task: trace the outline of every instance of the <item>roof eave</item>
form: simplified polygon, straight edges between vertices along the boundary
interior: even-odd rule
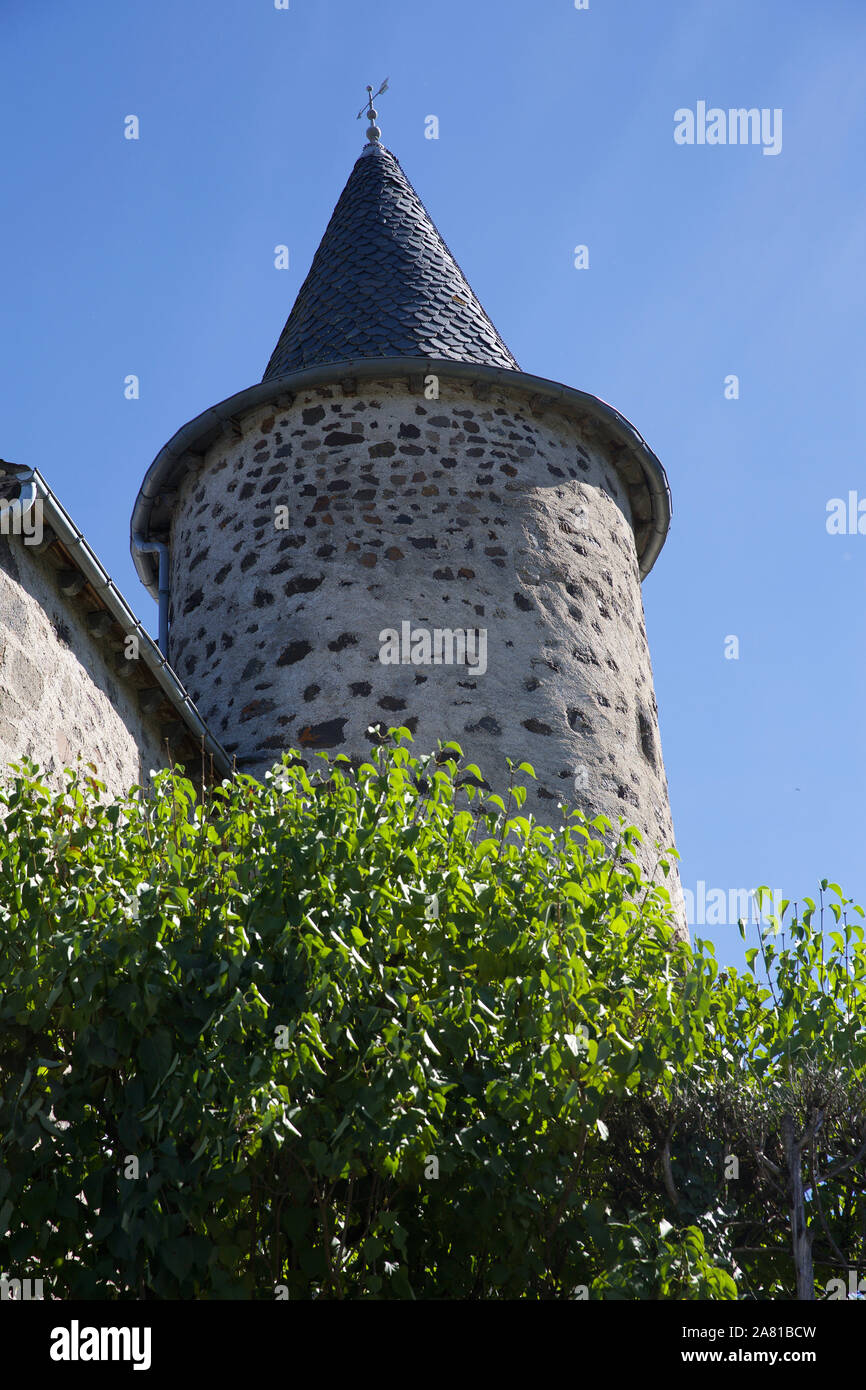
[[[396,378],[421,380],[428,375],[498,386],[529,395],[532,408],[556,407],[581,423],[588,421],[603,429],[618,450],[612,461],[630,498],[634,523],[641,579],[650,572],[666,539],[672,516],[670,488],[663,465],[630,422],[609,404],[586,392],[523,372],[475,363],[428,357],[359,358],[320,365],[256,383],[203,412],[178,430],[160,451],[145,475],[131,515],[131,552],[140,579],[155,598],[158,594],[157,569],[153,555],[136,550],[132,537],[138,531],[150,540],[153,511],[158,503],[171,506],[174,495],[188,473],[222,434],[237,434],[240,418],[265,404],[289,406],[296,395],[308,389],[337,383]],[[167,539],[164,525],[156,537]]]

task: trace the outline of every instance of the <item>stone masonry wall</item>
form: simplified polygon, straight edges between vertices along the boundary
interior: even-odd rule
[[[636,824],[651,842],[674,843],[633,534],[624,489],[599,447],[556,411],[534,414],[522,398],[495,388],[480,401],[466,384],[443,378],[440,399],[428,400],[398,382],[364,382],[353,396],[334,386],[311,388],[286,408],[260,407],[240,422],[242,438],[219,440],[180,488],[173,527],[171,661],[208,723],[242,769],[260,775],[288,745],[363,757],[370,746],[364,731],[372,723],[407,725],[417,752],[435,749],[437,739],[457,740],[498,791],[507,783],[505,756],[535,766],[526,806],[543,822],[558,823],[557,800]],[[382,664],[380,633],[410,629],[486,630],[486,671],[459,664]],[[289,529],[276,529],[275,508],[288,507]]]
[[[77,756],[95,763],[110,795],[117,795],[146,780],[150,769],[167,765],[157,729],[151,729],[110,669],[99,643],[88,631],[79,610],[59,593],[50,562],[26,545],[21,537],[0,537],[0,776],[8,777],[8,763],[28,755],[38,763],[52,786],[61,786],[63,766],[75,765]]]

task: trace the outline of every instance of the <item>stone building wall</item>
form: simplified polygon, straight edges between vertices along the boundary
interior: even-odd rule
[[[525,805],[542,821],[557,822],[557,800],[636,824],[653,842],[674,843],[633,534],[625,491],[600,446],[557,411],[532,412],[524,398],[495,387],[480,401],[467,383],[443,378],[440,399],[428,400],[397,382],[309,388],[285,408],[262,406],[239,421],[239,437],[215,443],[179,490],[173,523],[171,661],[210,726],[242,769],[260,775],[288,745],[362,757],[370,746],[364,732],[371,723],[408,725],[418,752],[434,749],[437,739],[458,741],[498,791],[507,781],[504,759],[528,760],[538,772]],[[486,665],[381,663],[382,632],[402,634],[408,622],[419,656],[425,656],[422,628],[486,632]]]
[[[58,591],[53,562],[25,544],[23,538],[0,536],[0,776],[8,777],[8,764],[27,754],[39,764],[54,787],[62,785],[62,767],[75,764],[77,756],[95,763],[110,795],[118,795],[147,780],[149,771],[167,765],[158,730],[139,712],[131,696],[110,670],[107,652],[87,629],[81,610]]]

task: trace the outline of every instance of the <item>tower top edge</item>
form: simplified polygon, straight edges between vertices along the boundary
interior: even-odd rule
[[[641,579],[647,576],[664,544],[672,516],[670,488],[664,467],[634,426],[617,409],[590,393],[517,370],[460,361],[426,358],[361,358],[320,365],[259,382],[210,407],[179,429],[159,452],[145,475],[133,508],[130,532],[151,539],[155,502],[162,492],[175,491],[198,457],[235,426],[241,417],[269,404],[288,407],[297,395],[311,388],[340,384],[348,395],[368,382],[402,382],[410,393],[423,394],[424,379],[431,375],[489,389],[493,387],[525,397],[533,410],[552,409],[581,424],[591,422],[628,456],[632,478],[621,472],[628,493],[642,496],[644,514],[649,509],[650,522],[641,526],[642,542],[637,545]],[[157,594],[157,578],[152,556],[130,545],[138,576],[153,595]],[[613,461],[619,473],[621,462]]]

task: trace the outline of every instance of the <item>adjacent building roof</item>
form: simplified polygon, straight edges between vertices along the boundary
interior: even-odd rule
[[[0,460],[0,493],[5,499],[31,492],[26,504],[40,503],[44,515],[42,541],[27,548],[49,558],[55,568],[59,592],[79,608],[96,646],[101,647],[107,664],[126,684],[128,692],[160,727],[173,756],[186,762],[191,776],[196,776],[202,747],[219,775],[229,775],[233,760],[212,734],[167,659],[139,621],[42,475],[35,469]],[[128,660],[124,655],[125,639],[133,635],[138,639],[138,660]]]
[[[378,142],[368,144],[355,164],[331,218],[264,375],[265,381],[318,365],[362,358],[429,357],[517,370],[519,366],[491,322],[394,155]]]

